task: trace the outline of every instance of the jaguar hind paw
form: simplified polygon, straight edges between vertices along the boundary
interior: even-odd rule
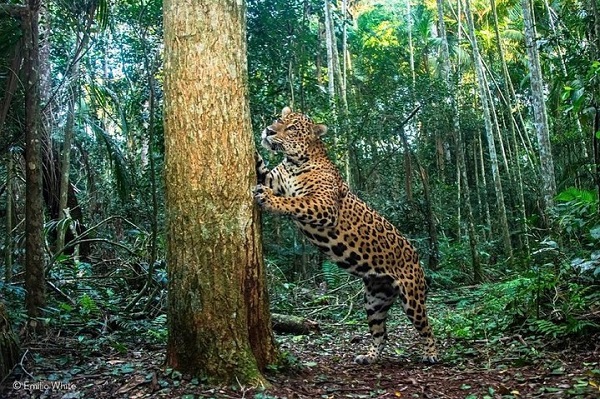
[[[375,363],[378,359],[378,357],[374,355],[370,354],[365,354],[367,355],[357,355],[354,359],[354,363],[362,365],[367,365]]]
[[[439,362],[438,355],[436,354],[432,354],[434,355],[424,355],[422,359],[423,362],[426,363],[431,364],[435,364]]]

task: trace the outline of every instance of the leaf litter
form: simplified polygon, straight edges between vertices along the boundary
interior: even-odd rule
[[[272,386],[267,389],[242,386],[213,387],[204,385],[197,379],[164,367],[165,349],[160,345],[143,345],[133,342],[122,342],[118,349],[109,344],[91,350],[83,349],[81,340],[62,336],[50,330],[44,342],[24,342],[26,352],[13,374],[0,385],[0,398],[74,399],[85,398],[219,398],[289,399],[312,398],[326,399],[343,398],[459,398],[463,399],[530,398],[600,398],[600,335],[570,341],[560,347],[544,347],[540,341],[537,349],[534,342],[526,343],[521,336],[507,337],[499,342],[464,342],[440,339],[442,358],[440,364],[428,365],[418,361],[415,333],[407,326],[394,326],[390,330],[388,346],[379,363],[368,366],[355,365],[352,361],[354,354],[362,352],[369,342],[368,333],[356,335],[357,324],[321,324],[321,333],[307,336],[279,335],[277,339],[287,366],[271,367],[266,376]],[[17,382],[22,386],[27,382],[36,389],[15,389]],[[521,350],[524,343],[531,346],[528,351]],[[41,381],[38,387],[30,384]]]

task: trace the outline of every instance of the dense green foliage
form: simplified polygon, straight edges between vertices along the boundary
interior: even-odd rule
[[[599,329],[600,301],[600,149],[598,105],[600,82],[598,16],[586,1],[534,2],[558,190],[554,206],[547,216],[541,206],[541,183],[520,1],[497,1],[497,23],[488,2],[472,2],[477,37],[487,76],[487,90],[493,106],[501,176],[514,254],[511,259],[502,245],[489,153],[472,57],[472,47],[466,36],[464,15],[458,16],[455,3],[444,1],[443,12],[449,50],[450,82],[444,80],[442,45],[436,3],[426,1],[390,1],[351,1],[347,15],[342,14],[342,1],[333,2],[333,25],[343,86],[336,78],[334,96],[329,92],[324,0],[248,0],[248,59],[250,104],[257,141],[261,130],[288,103],[330,126],[326,141],[331,154],[357,194],[382,213],[417,245],[433,282],[434,310],[436,294],[463,285],[478,284],[475,290],[452,290],[453,305],[434,316],[437,331],[454,338],[476,339],[519,332],[557,338]],[[52,171],[46,178],[59,175],[58,157],[73,99],[74,136],[69,178],[80,215],[61,221],[51,210],[55,193],[49,187],[46,198],[47,275],[51,296],[44,319],[53,326],[78,328],[77,334],[99,336],[114,330],[127,330],[145,341],[164,341],[165,259],[162,175],[162,13],[160,0],[85,1],[51,0],[42,15],[45,85],[43,91],[45,168]],[[360,317],[360,286],[319,255],[289,223],[265,214],[264,234],[274,310],[352,322]],[[8,111],[1,115],[0,216],[4,225],[8,206],[14,207],[11,232],[0,228],[4,256],[0,289],[15,322],[22,321],[23,241],[23,86],[10,87],[15,56],[19,58],[19,25],[10,17],[0,14],[0,98]],[[470,247],[464,191],[469,191],[477,240],[475,248]],[[56,229],[72,231],[66,248],[55,248]],[[483,265],[483,282],[474,274],[472,250],[477,251]],[[457,150],[465,150],[465,166],[458,164]],[[404,124],[406,117],[419,106],[417,114]],[[465,168],[467,181],[461,181],[460,169]],[[459,118],[460,138],[454,128]]]

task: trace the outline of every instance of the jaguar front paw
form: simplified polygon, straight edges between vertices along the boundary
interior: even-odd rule
[[[255,151],[255,165],[257,176],[257,180],[258,184],[264,184],[266,180],[266,176],[268,175],[269,171],[267,167],[265,162],[262,157],[259,153]]]
[[[259,184],[254,188],[253,192],[256,203],[263,209],[270,209],[270,199],[273,194],[273,190],[266,186]]]

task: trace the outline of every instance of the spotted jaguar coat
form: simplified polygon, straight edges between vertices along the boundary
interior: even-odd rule
[[[267,149],[285,154],[284,160],[272,170],[267,169],[261,157],[257,153],[257,166],[258,184],[254,190],[255,200],[266,211],[290,217],[306,237],[341,268],[362,279],[365,286],[365,307],[373,346],[364,354],[357,355],[354,361],[360,364],[369,364],[377,361],[383,349],[386,336],[386,322],[389,308],[399,298],[406,314],[424,341],[424,361],[436,362],[438,357],[435,341],[426,312],[426,280],[416,250],[406,238],[388,221],[350,191],[334,164],[329,159],[320,136],[326,132],[326,126],[313,123],[311,119],[286,107],[280,118],[262,131],[262,145]]]

